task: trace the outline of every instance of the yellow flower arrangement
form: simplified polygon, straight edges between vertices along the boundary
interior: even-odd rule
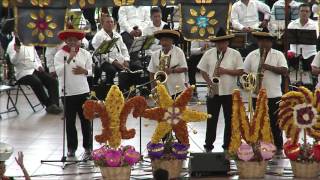
[[[184,91],[174,100],[172,99],[164,85],[158,83],[156,88],[158,96],[158,103],[157,101],[159,107],[148,109],[144,112],[142,116],[149,119],[155,120],[159,122],[153,135],[151,139],[151,143],[158,143],[166,134],[172,130],[174,131],[177,138],[182,144],[189,145],[188,133],[187,124],[189,122],[196,122],[206,120],[209,116],[207,113],[195,111],[188,108],[187,105],[191,98],[193,92],[194,86],[191,86]]]
[[[262,141],[268,143],[272,143],[273,141],[269,120],[267,100],[266,89],[260,90],[257,100],[256,109],[253,118],[250,122],[245,110],[244,104],[240,95],[240,90],[234,90],[233,94],[232,117],[232,121],[231,140],[229,146],[229,153],[234,154],[236,153],[241,144],[242,138],[246,143],[251,144],[255,144],[259,142],[257,141]]]

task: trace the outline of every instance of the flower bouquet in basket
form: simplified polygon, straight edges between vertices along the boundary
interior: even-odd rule
[[[254,114],[251,108],[252,101],[250,96],[249,99],[249,118],[246,114],[246,110],[240,94],[240,90],[234,90],[233,94],[232,115],[232,122],[231,139],[228,151],[230,158],[235,160],[236,162],[240,178],[263,178],[265,173],[267,162],[268,160],[272,159],[273,156],[276,150],[275,146],[273,144],[273,138],[272,133],[270,127],[268,111],[268,105],[266,91],[265,89],[261,89],[258,95],[257,100],[255,111]]]
[[[319,142],[320,138],[320,124],[319,117],[318,113],[320,112],[320,89],[317,89],[314,94],[311,91],[304,87],[299,87],[297,91],[293,91],[289,92],[282,96],[281,101],[279,107],[279,127],[284,130],[288,140],[283,146],[285,155],[290,159],[290,161],[294,175],[297,177],[310,178],[314,178],[318,176],[319,169],[320,153],[320,146]],[[314,142],[312,144],[307,142],[307,136],[314,138]],[[300,133],[303,133],[303,142],[299,144]]]
[[[134,118],[141,116],[147,106],[147,104],[144,98],[140,96],[133,97],[126,102],[125,103],[123,95],[118,87],[114,85],[109,91],[105,100],[106,101],[94,100],[88,100],[85,102],[83,107],[84,111],[84,115],[87,119],[92,120],[97,116],[100,117],[102,124],[102,134],[94,136],[96,141],[104,145],[98,149],[94,150],[92,153],[92,158],[96,166],[99,166],[104,179],[121,180],[130,180],[131,166],[138,162],[141,157],[139,153],[135,151],[134,147],[130,146],[121,146],[121,139],[132,139],[135,135],[135,129],[126,129],[126,123],[128,115],[132,112]]]
[[[158,124],[154,133],[151,139],[147,146],[149,158],[151,158],[153,171],[160,168],[167,170],[169,173],[169,178],[179,178],[182,167],[182,163],[187,157],[189,147],[189,143],[187,123],[190,122],[196,122],[205,120],[210,116],[206,113],[192,110],[187,107],[188,103],[192,97],[194,86],[191,86],[181,93],[177,98],[173,99],[171,98],[164,85],[158,83],[156,87],[157,99],[157,107],[148,109],[143,113],[143,117],[153,120],[157,120]]]

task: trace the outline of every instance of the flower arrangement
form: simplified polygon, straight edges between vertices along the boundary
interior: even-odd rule
[[[140,96],[134,97],[125,102],[123,95],[117,85],[113,85],[110,89],[104,102],[99,100],[87,100],[84,104],[83,108],[85,117],[90,120],[94,119],[96,116],[100,117],[102,124],[102,133],[95,136],[96,141],[104,145],[98,149],[94,150],[92,153],[92,157],[96,165],[100,167],[124,167],[131,166],[138,162],[141,157],[139,153],[135,151],[134,147],[130,146],[121,147],[121,139],[132,139],[135,135],[135,129],[126,129],[126,123],[128,115],[132,112],[134,118],[138,117],[143,113],[147,106],[147,104],[144,98]]]
[[[255,111],[250,121],[246,114],[245,107],[240,94],[240,90],[235,89],[232,96],[233,100],[232,109],[231,139],[228,150],[230,157],[237,160],[246,161],[263,161],[268,160],[272,158],[276,149],[273,143],[273,138],[272,133],[270,128],[266,90],[265,89],[261,89],[258,95],[257,100]]]
[[[130,146],[124,146],[117,149],[110,148],[110,147],[103,146],[98,149],[97,149],[92,152],[92,158],[96,166],[107,167],[115,167],[132,166],[140,160],[140,156],[139,152],[135,151],[134,147]]]
[[[158,82],[156,89],[158,97],[158,101],[157,102],[158,106],[150,109],[146,109],[142,116],[152,120],[156,120],[158,124],[150,142],[147,144],[148,153],[151,159],[177,159],[181,160],[186,159],[189,147],[189,143],[187,123],[190,122],[197,122],[205,120],[210,116],[207,113],[195,111],[188,108],[187,105],[191,98],[193,93],[194,86],[190,86],[179,95],[176,99],[172,99],[167,90],[166,87]],[[163,144],[160,139],[166,137]]]
[[[320,162],[320,146],[319,142],[320,138],[320,122],[318,121],[320,109],[320,89],[317,89],[314,94],[306,88],[301,86],[295,91],[289,92],[282,96],[279,108],[279,127],[284,130],[286,135],[289,140],[284,144],[284,152],[287,157],[292,161],[301,162],[303,163]],[[314,138],[315,141],[311,144],[306,141],[307,136]],[[299,144],[300,134],[303,131],[303,143]]]

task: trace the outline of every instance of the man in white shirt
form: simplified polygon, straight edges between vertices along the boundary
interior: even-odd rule
[[[244,62],[244,69],[246,73],[252,73],[256,74],[261,73],[263,74],[263,78],[261,84],[261,88],[265,88],[267,93],[268,101],[269,113],[270,123],[273,135],[275,146],[276,146],[279,154],[282,151],[283,143],[282,131],[279,128],[277,124],[277,120],[279,104],[282,95],[281,86],[281,75],[285,76],[288,72],[287,62],[283,53],[277,50],[272,49],[272,45],[273,37],[270,33],[266,32],[256,32],[252,34],[258,39],[258,44],[259,48],[251,52],[246,58]],[[253,96],[254,105],[256,101],[256,93]],[[261,57],[264,53],[266,57]],[[261,69],[261,72],[258,72],[258,69]]]
[[[232,104],[232,91],[237,88],[237,76],[243,75],[243,63],[241,55],[237,50],[228,47],[229,45],[229,40],[235,36],[233,35],[227,35],[223,29],[219,29],[215,38],[209,39],[216,44],[216,47],[206,51],[197,66],[201,73],[203,78],[208,85],[208,92],[210,92],[215,85],[217,85],[218,89],[215,95],[209,95],[207,98],[207,112],[213,116],[207,120],[206,136],[204,148],[208,153],[214,148],[213,144],[216,139],[216,133],[219,115],[221,107],[223,107],[224,118],[225,122],[224,133],[223,145],[222,146],[224,150],[227,150],[229,146],[231,134],[231,126]],[[214,77],[219,79],[218,85],[213,83],[213,79]]]
[[[311,77],[311,63],[313,60],[317,52],[316,45],[293,44],[290,44],[290,52],[294,54],[295,58],[289,60],[289,66],[291,66],[296,70],[300,69],[299,68],[299,59],[303,59],[301,61],[302,65],[302,69],[306,75],[306,76]],[[310,6],[307,4],[301,4],[299,7],[299,17],[297,20],[293,21],[288,25],[288,29],[299,29],[312,30],[316,31],[317,29],[317,22],[312,20],[309,18],[311,13]],[[304,84],[311,84],[313,83],[311,79],[312,78],[306,78],[308,79],[304,81]]]
[[[278,33],[283,33],[284,33],[285,27],[285,20],[276,20],[276,8],[285,8],[285,0],[277,0],[273,5],[271,11],[271,16],[270,21],[268,25],[268,28],[271,33],[275,35],[278,35]],[[296,8],[300,6],[301,4],[301,3],[294,0],[288,0],[289,8]],[[281,34],[280,38],[283,35]],[[291,19],[291,17],[288,18]]]
[[[59,32],[58,37],[67,44],[55,54],[54,61],[55,70],[59,80],[60,95],[62,98],[64,105],[64,110],[66,121],[66,131],[67,137],[68,157],[75,157],[75,152],[78,146],[78,141],[76,125],[76,115],[78,114],[81,123],[81,127],[83,138],[83,146],[85,150],[84,159],[86,159],[90,157],[92,149],[92,145],[91,122],[84,118],[82,106],[89,96],[89,85],[86,78],[92,74],[92,61],[91,54],[84,49],[80,48],[80,40],[84,38],[85,34],[83,31],[72,29],[69,29]]]
[[[151,10],[151,17],[152,23],[151,23],[143,30],[143,34],[144,36],[153,35],[155,31],[162,30],[164,25],[167,24],[161,20],[162,18],[162,13],[160,8],[158,7],[153,7]],[[161,49],[161,45],[159,44],[159,40],[155,39],[155,40],[154,44],[150,47],[150,51],[146,53],[149,55],[153,54],[151,53],[159,49]]]
[[[118,13],[119,14],[119,18],[118,22],[120,27],[120,32],[126,45],[129,50],[135,37],[140,37],[142,34],[142,30],[146,28],[150,22],[150,7],[144,6],[121,6]]]
[[[7,52],[10,58],[11,63],[14,65],[16,74],[15,75],[17,83],[25,85],[30,85],[36,95],[41,103],[46,107],[46,111],[51,114],[58,114],[62,112],[62,109],[58,107],[59,102],[58,87],[58,83],[56,79],[52,78],[49,74],[45,72],[40,59],[34,47],[35,46],[26,46],[21,43],[17,36],[15,36],[12,41],[8,44]],[[48,94],[45,92],[47,91],[43,88],[46,87]]]
[[[176,97],[176,95],[181,93],[185,88],[185,72],[187,72],[187,65],[184,53],[179,47],[172,45],[179,40],[180,36],[179,32],[173,30],[165,29],[164,30],[156,31],[154,34],[155,37],[160,40],[161,47],[163,48],[156,51],[152,54],[150,62],[148,68],[147,68],[150,73],[150,80],[154,80],[154,76],[158,71],[162,71],[166,72],[167,76],[167,81],[165,84],[169,92],[172,97]],[[154,87],[155,83],[151,85]],[[165,67],[160,67],[163,65]]]
[[[108,41],[116,38],[118,39],[114,46],[111,50],[111,52],[107,54],[101,55],[102,59],[100,59],[101,63],[100,68],[96,68],[94,74],[95,74],[94,78],[94,82],[96,85],[98,81],[101,76],[102,71],[106,72],[106,84],[114,84],[114,80],[115,76],[116,73],[124,70],[129,69],[129,65],[130,57],[128,51],[128,50],[122,39],[121,35],[114,31],[114,25],[115,27],[114,21],[112,17],[107,15],[105,15],[101,17],[102,27],[102,29],[96,33],[92,40],[92,46],[93,46],[95,50],[97,50],[103,41],[106,40]],[[123,90],[122,86],[119,88]]]
[[[317,89],[320,88],[320,74],[319,76],[320,72],[320,50],[315,57],[311,65],[312,69],[312,74],[318,77],[318,82],[315,88]]]
[[[267,27],[268,22],[270,17],[270,7],[262,2],[257,0],[239,0],[232,5],[231,15],[231,19],[232,27],[236,30],[246,32],[251,32],[261,27],[262,28]],[[258,12],[260,12],[264,14],[264,18],[262,22],[260,24],[259,20],[259,16]]]

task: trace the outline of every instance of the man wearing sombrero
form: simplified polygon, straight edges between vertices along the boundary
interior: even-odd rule
[[[281,153],[283,145],[283,141],[282,132],[279,128],[277,124],[277,120],[279,104],[282,94],[281,85],[281,75],[285,76],[288,72],[287,62],[283,53],[279,51],[272,48],[272,42],[274,37],[269,33],[267,29],[262,32],[256,32],[252,33],[255,38],[257,38],[259,48],[251,52],[245,59],[244,64],[244,68],[246,73],[253,73],[257,74],[261,73],[263,76],[260,88],[265,88],[267,92],[269,110],[269,114],[270,122],[271,127],[275,144],[279,153]],[[254,94],[253,97],[254,105],[256,100],[256,94]]]
[[[60,95],[64,101],[66,122],[67,145],[68,149],[68,157],[75,157],[75,152],[78,146],[78,142],[76,126],[76,115],[78,114],[79,118],[81,122],[81,126],[83,138],[83,146],[85,150],[84,159],[88,158],[90,156],[92,147],[91,124],[89,121],[84,118],[83,113],[82,106],[85,101],[89,95],[89,86],[87,80],[87,76],[92,75],[92,59],[90,53],[84,49],[80,48],[80,41],[84,38],[85,34],[83,31],[72,29],[69,29],[59,32],[58,36],[61,40],[65,42],[66,44],[62,49],[57,52],[54,58],[55,65],[55,69],[59,80]]]
[[[218,120],[221,107],[222,105],[225,120],[224,137],[222,148],[226,151],[230,143],[231,130],[232,99],[232,91],[237,88],[237,76],[242,75],[243,71],[243,63],[241,55],[237,50],[228,47],[230,38],[231,40],[235,35],[227,35],[225,30],[220,28],[215,37],[210,38],[210,41],[215,43],[216,47],[209,50],[204,54],[199,63],[197,67],[200,69],[202,76],[208,85],[207,110],[208,113],[213,115],[207,121],[206,138],[204,147],[207,152],[209,152],[214,148],[213,144],[216,138],[216,133]],[[213,92],[211,90],[216,87],[218,89]],[[214,81],[218,79],[218,83]]]
[[[150,71],[150,79],[153,80],[154,78],[154,74],[159,71],[164,71],[167,75],[167,81],[165,84],[171,96],[175,97],[174,96],[182,92],[185,88],[185,72],[187,72],[187,65],[184,53],[180,48],[174,45],[174,43],[179,41],[180,36],[179,32],[172,30],[168,29],[164,29],[155,32],[154,34],[155,38],[159,39],[162,47],[163,48],[156,51],[152,54],[150,62],[148,68],[149,73]]]

